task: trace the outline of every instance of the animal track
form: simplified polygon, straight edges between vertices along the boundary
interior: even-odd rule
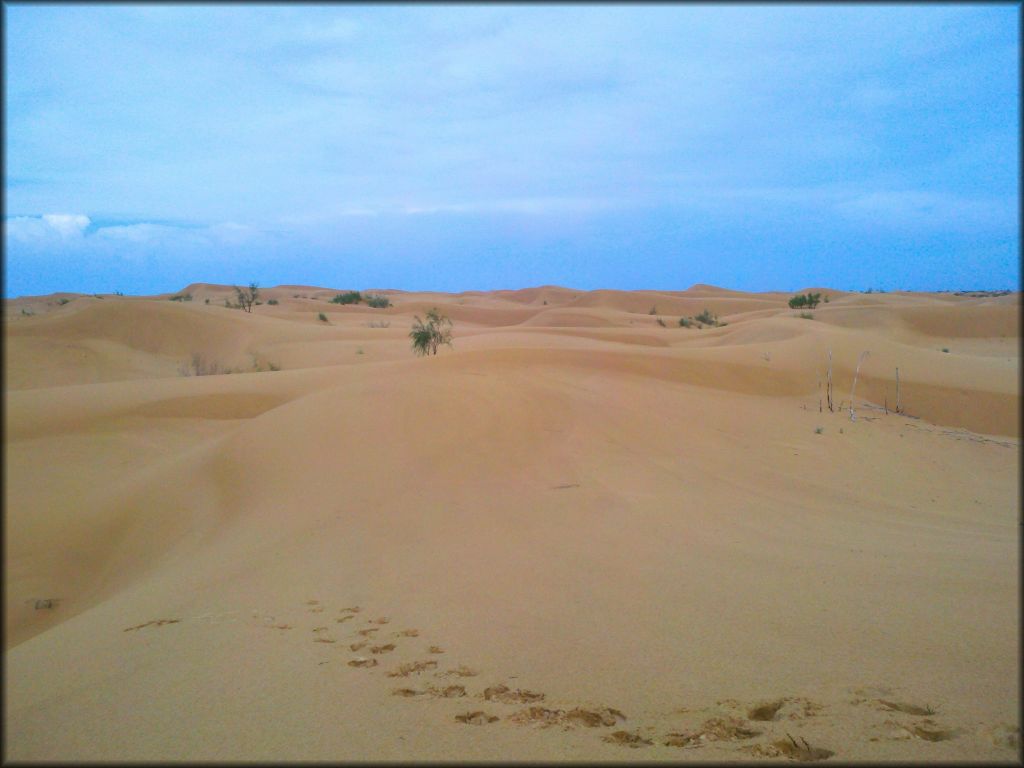
[[[374,623],[380,625],[385,625],[389,623],[390,619],[386,617],[381,617],[369,623]]]
[[[677,732],[668,734],[664,745],[679,747],[699,746],[710,741],[730,741],[747,739],[760,734],[760,731],[747,727],[746,723],[738,718],[730,717],[716,717],[706,720],[698,730],[690,733],[681,733]]]
[[[432,661],[417,661],[415,662],[405,663],[388,673],[388,677],[406,677],[412,674],[417,674],[422,671],[436,668],[438,662]]]
[[[769,721],[774,720],[776,714],[786,701],[782,699],[766,703],[762,703],[748,710],[747,716],[749,720],[764,721]]]
[[[122,630],[125,632],[134,631],[151,626],[162,626],[168,624],[180,623],[182,619],[156,619],[158,620],[153,620]]]
[[[800,744],[787,732],[787,740],[777,740],[768,744],[758,744],[742,749],[751,754],[764,757],[779,757],[783,756],[800,761],[815,761],[827,759],[835,754],[830,750],[811,746],[802,736]]]
[[[342,623],[350,620],[354,618],[354,616],[352,615],[347,615],[336,619],[336,623]]]
[[[369,637],[371,634],[379,631],[379,628],[367,628],[369,629],[360,630],[356,633],[365,637]]]
[[[420,632],[416,629],[407,629],[397,633],[398,636],[409,637],[418,637]]]
[[[350,650],[354,652],[359,650],[368,645],[368,642],[364,641],[362,642],[354,643],[349,645]]]
[[[546,697],[543,693],[536,693],[517,689],[513,691],[503,684],[485,689],[482,696],[488,701],[495,700],[505,703],[529,703],[541,701]]]
[[[320,643],[335,644],[336,640],[328,638],[322,637],[314,638],[314,642]]]
[[[429,647],[428,652],[432,654],[443,654],[445,651],[438,646],[434,645]]]
[[[365,668],[366,667],[373,667],[378,665],[378,660],[363,657],[359,657],[356,659],[348,662],[348,666]]]
[[[652,741],[644,738],[638,733],[632,733],[621,730],[601,737],[603,741],[633,748],[652,745]]]
[[[467,724],[482,725],[496,722],[499,718],[480,711],[476,711],[454,716],[456,721]]]
[[[362,609],[358,606],[343,608],[339,610],[339,613],[348,613],[355,614],[360,613]]]
[[[458,667],[440,674],[442,676],[473,677],[479,675],[479,671],[463,666]],[[428,662],[436,665],[436,662]]]
[[[394,650],[397,647],[393,644],[389,643],[384,645],[376,646],[372,646],[370,649],[371,653],[375,654],[379,654],[388,653]]]

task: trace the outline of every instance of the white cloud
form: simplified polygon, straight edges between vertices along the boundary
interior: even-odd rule
[[[27,216],[13,217],[5,221],[5,235],[23,243],[36,243],[65,241],[81,238],[85,229],[92,223],[88,216],[77,214],[46,214],[38,217]]]

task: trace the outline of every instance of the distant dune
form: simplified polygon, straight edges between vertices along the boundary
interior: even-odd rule
[[[829,298],[810,311],[789,309],[787,292],[744,293],[701,283],[679,291],[576,290],[558,286],[453,294],[380,289],[391,308],[329,302],[341,289],[294,285],[264,288],[252,314],[231,308],[233,287],[195,282],[179,291],[150,297],[61,293],[5,301],[6,749],[10,760],[729,760],[771,757],[922,761],[1019,759],[1020,296],[853,292],[806,288]],[[454,344],[425,359],[411,354],[411,322],[435,306],[454,321]]]

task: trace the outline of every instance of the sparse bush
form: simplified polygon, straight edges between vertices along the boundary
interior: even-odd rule
[[[240,308],[247,312],[252,313],[252,308],[258,299],[259,291],[257,283],[250,283],[248,288],[244,289],[237,286],[233,286],[236,293],[237,302],[234,308]]]
[[[362,297],[360,291],[350,291],[342,294],[338,294],[330,300],[330,302],[344,305],[351,304],[356,304],[362,302]]]
[[[823,427],[820,427],[820,426],[815,429],[815,433],[818,434],[822,434],[823,432]]]
[[[66,298],[61,298],[58,300],[58,304],[62,306],[68,304],[71,300]]]
[[[269,305],[275,306],[279,304],[278,300],[276,299],[269,299],[267,303]]]
[[[367,295],[364,300],[368,306],[374,308],[387,308],[393,305],[386,296],[374,295]]]
[[[437,354],[437,350],[440,344],[446,344],[452,347],[451,334],[451,320],[445,316],[439,314],[435,307],[426,313],[427,322],[422,321],[418,316],[414,317],[415,322],[409,335],[412,340],[412,346],[415,353],[419,355]]]
[[[357,348],[356,353],[358,355],[362,355],[365,353],[364,352],[363,348],[359,347],[361,348]]]
[[[189,302],[193,300],[193,298],[191,294],[186,293],[186,294],[177,295],[169,297],[169,300],[178,302],[187,301]]]
[[[390,321],[371,321],[366,325],[371,328],[386,328],[390,327]]]
[[[828,295],[825,295],[823,301],[824,299],[824,303],[829,303],[830,300]]]
[[[205,304],[208,305],[210,304],[210,299],[208,298],[205,299]]]
[[[33,316],[34,314],[33,312],[24,308],[21,309],[21,314],[25,316]]]
[[[679,320],[679,326],[688,328],[693,325],[693,321],[687,317],[681,317]]]
[[[808,312],[801,312],[798,316],[803,319],[813,320],[813,314]]]
[[[179,374],[183,376],[195,376],[216,375],[231,372],[223,370],[216,362],[208,362],[198,353],[193,353],[189,362],[179,366]]]
[[[657,323],[662,327],[667,327],[666,324],[662,318],[658,317],[657,319]]]
[[[318,314],[318,320],[326,323],[328,320],[326,315],[322,312]]]
[[[712,313],[706,308],[703,312],[695,316],[695,319],[699,322],[706,325],[715,325],[717,322],[717,316]]]
[[[789,301],[790,308],[798,308],[807,307],[813,309],[818,305],[821,295],[820,293],[812,293],[810,292],[806,294],[800,294],[791,298]]]
[[[942,348],[942,351],[945,353],[949,353],[949,348]]]
[[[656,315],[657,313],[656,306],[652,306],[648,313],[650,315]]]

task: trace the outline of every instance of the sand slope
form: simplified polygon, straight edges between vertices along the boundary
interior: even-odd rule
[[[457,759],[724,760],[801,756],[802,740],[840,760],[1019,760],[1019,297],[829,293],[810,321],[787,308],[785,294],[744,294],[704,285],[681,291],[578,291],[557,287],[447,295],[388,291],[391,309],[328,303],[337,290],[307,286],[271,287],[252,315],[223,307],[231,287],[197,283],[163,297],[35,297],[5,302],[6,752],[8,759],[453,760]],[[434,358],[413,357],[406,337],[413,317],[436,305],[455,320],[455,344]],[[847,408],[857,356],[869,349],[856,384],[856,418],[818,405],[830,349],[836,402]],[[677,320],[708,308],[727,325],[681,329]],[[194,353],[232,375],[183,376]],[[892,410],[899,365],[903,415]]]

